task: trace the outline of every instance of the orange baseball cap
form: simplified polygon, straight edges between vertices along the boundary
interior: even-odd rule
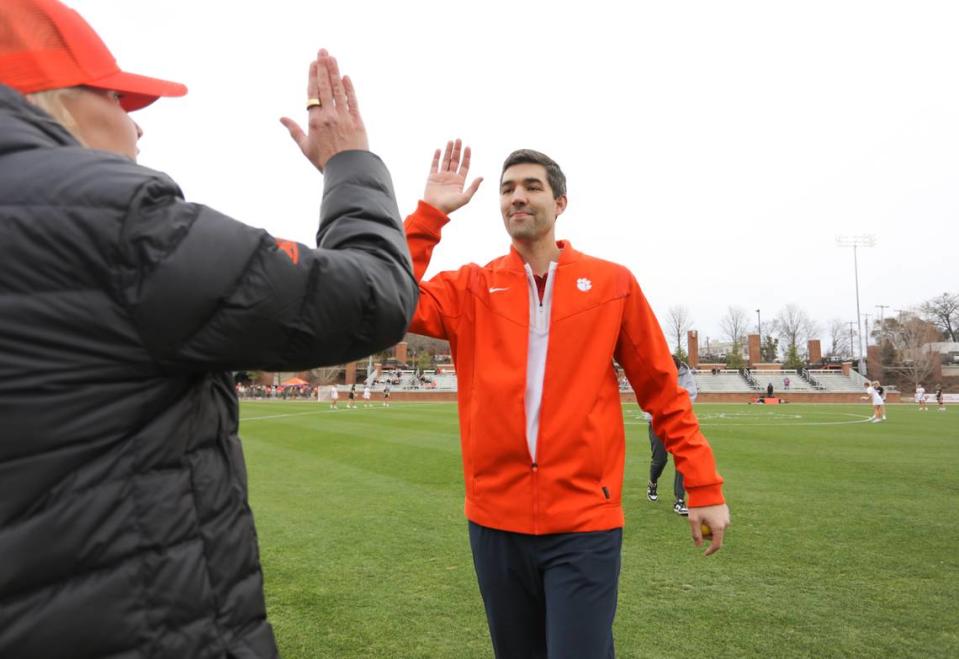
[[[160,97],[184,96],[187,92],[186,86],[175,82],[120,71],[115,59],[98,35],[78,13],[56,0],[0,0],[0,81],[24,94],[67,87],[86,86],[121,93],[120,104],[128,112],[145,107]]]

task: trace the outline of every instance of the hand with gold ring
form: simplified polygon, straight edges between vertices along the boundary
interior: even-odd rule
[[[367,134],[359,110],[355,90],[348,76],[341,77],[336,59],[329,55],[327,49],[320,49],[316,60],[310,63],[307,87],[307,109],[309,116],[306,132],[292,119],[284,116],[281,121],[308,160],[322,172],[328,160],[338,153],[349,150],[368,150]]]

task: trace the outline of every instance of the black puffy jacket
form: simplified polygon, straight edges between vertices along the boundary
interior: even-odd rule
[[[400,341],[415,306],[417,291],[388,171],[377,157],[365,152],[341,152],[327,163],[318,247],[278,243],[269,235],[202,206],[185,202],[173,180],[121,157],[81,147],[58,123],[0,84],[0,658],[271,657],[278,652],[265,612],[262,575],[239,438],[236,395],[228,369],[297,370],[355,359]]]

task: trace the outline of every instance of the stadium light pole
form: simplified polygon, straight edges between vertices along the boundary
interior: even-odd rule
[[[868,353],[869,339],[869,320],[872,316],[871,314],[865,313],[862,315],[865,319],[865,340],[866,350]]]
[[[859,332],[858,350],[859,352],[859,365],[861,374],[866,375],[866,369],[863,357],[862,332],[859,292],[858,271],[858,260],[857,251],[859,247],[872,247],[876,245],[875,236],[871,234],[861,234],[849,236],[840,235],[836,237],[836,245],[842,247],[852,247],[854,256],[855,291],[856,297],[857,325]]]

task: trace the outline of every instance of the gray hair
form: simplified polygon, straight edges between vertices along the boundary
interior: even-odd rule
[[[75,86],[48,90],[27,94],[25,97],[30,103],[46,112],[69,132],[75,138],[83,145],[87,146],[80,134],[78,122],[66,106],[65,99],[75,95],[78,90]]]

